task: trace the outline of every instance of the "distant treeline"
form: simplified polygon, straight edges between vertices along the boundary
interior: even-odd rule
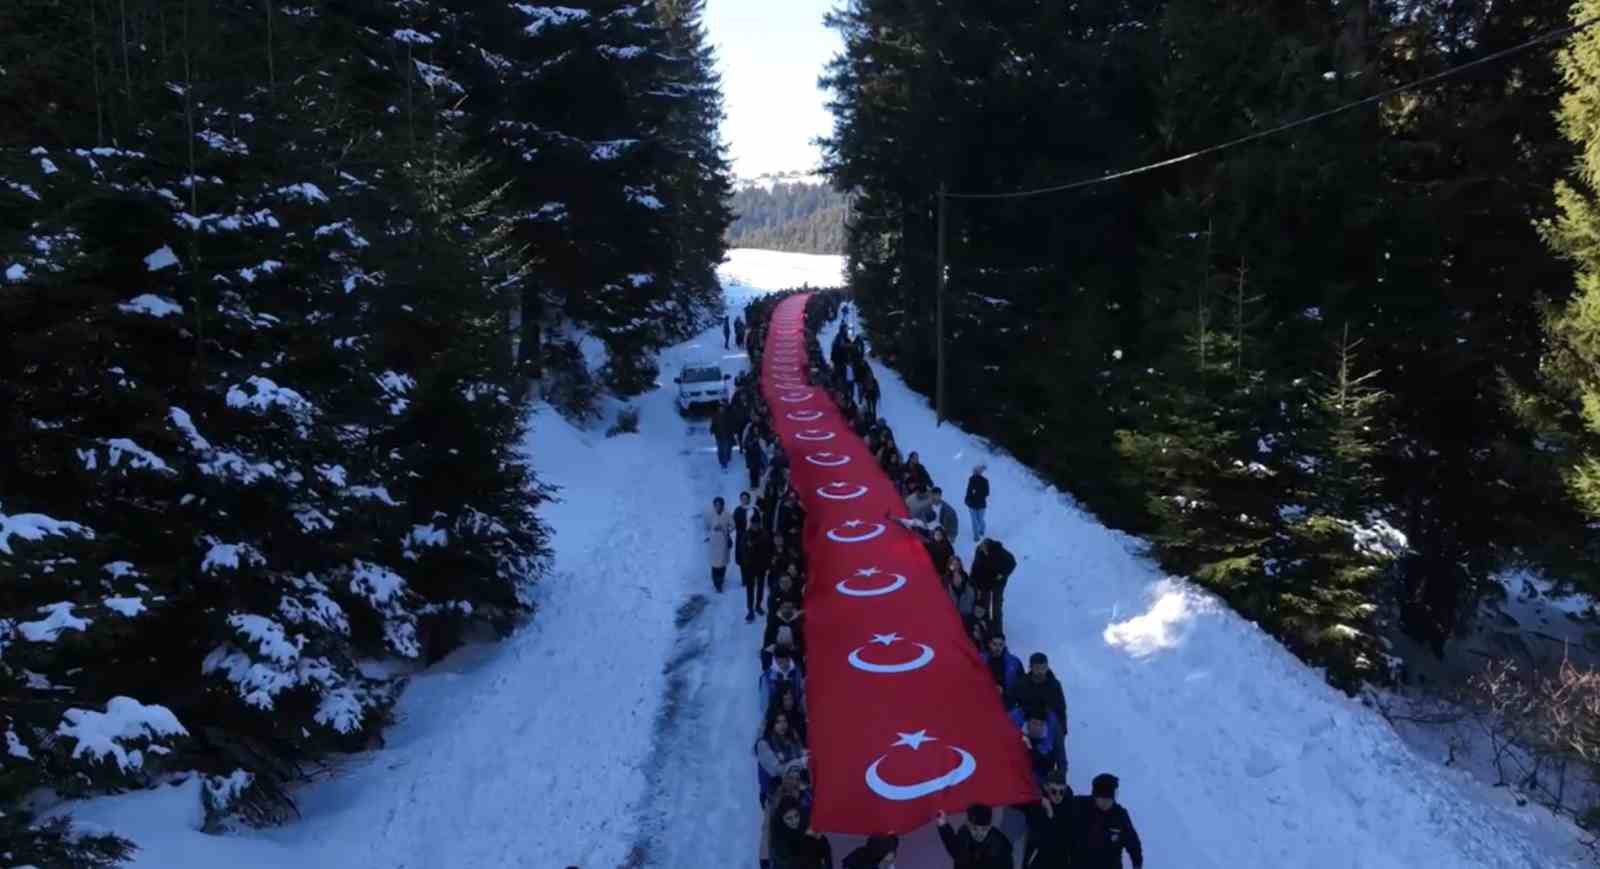
[[[734,193],[730,205],[736,217],[726,236],[729,246],[818,254],[843,254],[845,249],[845,195],[823,185],[776,183],[771,188],[753,187]]]

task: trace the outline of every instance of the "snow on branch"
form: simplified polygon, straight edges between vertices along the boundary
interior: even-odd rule
[[[141,314],[157,318],[164,318],[173,314],[182,315],[185,311],[179,304],[165,297],[153,294],[142,294],[118,306],[120,311],[132,314]]]
[[[282,409],[303,426],[315,415],[315,408],[299,393],[292,389],[280,386],[269,378],[256,375],[248,378],[246,385],[250,387],[250,392],[240,385],[231,386],[226,395],[226,404],[230,407],[240,409],[251,409],[264,412],[274,408]],[[302,427],[301,437],[306,434]]]
[[[158,705],[146,705],[130,697],[119,696],[110,699],[103,712],[73,708],[66,711],[57,731],[57,735],[75,740],[72,758],[76,759],[88,754],[98,761],[111,757],[123,772],[142,768],[144,756],[136,744],[144,744],[153,752],[167,754],[171,748],[159,744],[159,740],[187,736],[188,732],[167,707]]]
[[[10,539],[14,537],[29,541],[36,541],[50,535],[76,534],[89,539],[94,539],[93,530],[74,522],[58,520],[42,514],[30,513],[11,515],[0,513],[0,553],[12,554]]]
[[[317,185],[309,182],[301,182],[296,184],[278,188],[276,192],[280,195],[290,199],[298,199],[307,203],[328,202],[328,198]]]
[[[211,443],[199,433],[189,413],[182,409],[174,406],[169,409],[169,421],[187,437],[191,446],[198,451],[206,451],[211,449]]]
[[[561,26],[590,18],[590,14],[587,10],[560,6],[536,6],[525,4],[513,4],[513,7],[528,15],[533,20],[523,29],[526,34],[532,36],[539,35],[546,26]]]
[[[81,632],[87,629],[92,620],[75,616],[73,612],[75,605],[70,602],[60,602],[38,607],[37,612],[46,616],[41,620],[19,623],[16,628],[23,638],[31,642],[55,642],[64,631],[71,630]]]
[[[394,652],[408,658],[416,658],[422,653],[416,634],[416,618],[405,606],[409,589],[404,578],[386,567],[357,559],[351,566],[350,592],[367,600],[383,618],[385,641]]]
[[[164,245],[143,258],[148,272],[153,272],[174,266],[179,265],[179,261],[170,246]]]
[[[215,538],[209,536],[204,539],[210,545],[201,565],[201,572],[209,574],[214,574],[223,569],[237,570],[243,565],[254,567],[265,566],[266,558],[252,545],[245,543],[230,544],[221,542]]]
[[[465,89],[446,75],[442,67],[417,60],[413,60],[414,65],[423,81],[429,88],[441,87],[454,93],[465,93]]]

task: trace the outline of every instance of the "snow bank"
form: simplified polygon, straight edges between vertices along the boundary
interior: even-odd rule
[[[528,447],[543,480],[562,487],[561,500],[540,509],[555,532],[555,571],[537,590],[539,613],[528,626],[501,645],[465,648],[414,680],[400,701],[385,749],[353,760],[342,775],[299,791],[302,819],[281,829],[212,836],[199,833],[199,781],[74,805],[76,818],[132,837],[141,846],[132,866],[168,869],[375,866],[619,866],[695,867],[753,866],[758,824],[751,743],[758,725],[754,694],[759,625],[744,625],[742,596],[710,594],[699,519],[712,494],[737,495],[740,477],[719,471],[703,422],[688,426],[673,410],[670,388],[640,396],[640,436],[614,439],[574,427],[545,407],[534,414]],[[1141,556],[1142,542],[1104,528],[1025,468],[951,426],[936,428],[926,403],[882,368],[883,410],[905,448],[918,449],[942,486],[958,493],[973,461],[986,460],[992,484],[991,531],[1019,556],[1005,612],[1014,651],[1046,650],[1067,691],[1072,785],[1082,791],[1097,772],[1114,771],[1155,866],[1213,869],[1261,866],[1326,869],[1528,869],[1572,866],[1572,827],[1413,755],[1375,713],[1337,693],[1269,637],[1184,580],[1165,576]],[[767,289],[838,283],[840,259],[734,250],[723,270],[731,311]],[[714,354],[736,367],[745,354],[721,348],[720,328],[663,353],[662,368]],[[925,830],[907,840],[899,863],[906,868],[949,865]]]
[[[842,257],[830,255],[797,254],[742,248],[728,251],[727,259],[718,269],[719,276],[731,294],[748,294],[755,290],[768,291],[796,288],[806,284],[812,287],[835,287],[844,283],[844,263]]]
[[[131,837],[140,847],[131,866],[177,869],[373,866],[555,866],[613,867],[625,864],[641,832],[635,805],[655,778],[651,748],[663,699],[663,665],[679,632],[675,619],[687,595],[710,590],[697,523],[711,493],[732,494],[708,450],[683,454],[686,434],[667,387],[640,396],[640,436],[615,439],[573,426],[547,406],[533,412],[527,449],[542,480],[562,487],[561,500],[540,508],[555,535],[554,571],[535,591],[539,610],[529,625],[501,644],[467,647],[412,680],[396,707],[396,724],[386,732],[387,748],[348,761],[342,774],[298,792],[301,819],[283,828],[213,836],[200,833],[199,781],[72,805],[75,818]],[[756,727],[753,699],[755,628],[741,622],[743,601],[731,593],[716,601],[722,610],[702,617],[717,647],[704,654],[706,721],[685,731],[717,746],[688,754],[693,764],[715,763],[707,775],[666,775],[678,787],[700,789],[658,803],[665,809],[704,801],[708,829],[672,834],[675,847],[710,846],[709,859],[656,865],[730,866],[747,862],[754,836],[753,781],[748,738]],[[267,704],[284,672],[226,647],[207,660],[207,668],[235,681],[257,679]],[[272,613],[287,637],[300,618],[343,618],[330,599],[321,610]],[[357,593],[398,594],[399,584],[368,575]],[[705,345],[667,350],[664,371]],[[344,468],[323,467],[317,471],[331,485],[347,484]],[[413,528],[412,545],[436,539],[442,528]],[[739,808],[730,835],[725,805]],[[317,714],[341,714],[332,704]]]
[[[1119,796],[1138,826],[1152,864],[1205,869],[1244,866],[1338,867],[1342,869],[1496,869],[1575,866],[1576,830],[1540,809],[1517,805],[1513,795],[1416,755],[1376,712],[1336,691],[1257,626],[1241,618],[1213,595],[1181,578],[1167,576],[1144,556],[1144,542],[1102,526],[1070,498],[991,445],[950,425],[937,427],[929,403],[889,370],[874,364],[882,389],[879,414],[890,421],[902,450],[917,450],[939,486],[959,495],[974,464],[985,463],[991,486],[988,533],[1002,542],[1020,561],[1005,598],[1005,628],[1012,651],[1023,658],[1042,650],[1064,685],[1069,709],[1069,783],[1081,793],[1099,772],[1113,772],[1123,781]],[[970,516],[961,509],[960,556],[972,563]],[[1372,545],[1393,543],[1385,529],[1373,529]],[[795,265],[777,269],[788,280]]]

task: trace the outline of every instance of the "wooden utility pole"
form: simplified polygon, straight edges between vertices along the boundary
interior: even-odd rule
[[[937,210],[936,285],[936,378],[935,391],[936,425],[942,425],[945,418],[945,337],[944,316],[946,276],[946,220],[947,210],[946,183],[941,182],[938,194]]]

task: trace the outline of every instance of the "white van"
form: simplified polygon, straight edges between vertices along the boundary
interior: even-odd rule
[[[677,404],[680,412],[687,412],[696,405],[707,404],[719,404],[731,396],[731,375],[724,373],[719,365],[707,363],[691,363],[684,366],[673,380],[678,385]]]

